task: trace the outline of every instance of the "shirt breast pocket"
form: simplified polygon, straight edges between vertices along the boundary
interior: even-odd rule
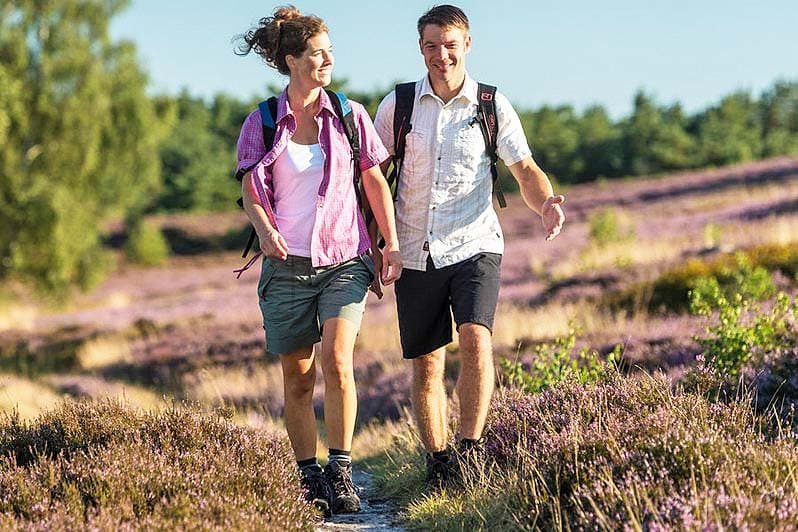
[[[475,181],[481,163],[485,154],[485,143],[480,128],[476,125],[461,128],[455,136],[454,145],[454,157],[452,158],[453,168],[453,178],[461,182],[471,182]]]
[[[402,164],[408,173],[406,175],[414,177],[424,177],[433,169],[426,135],[422,132],[414,131],[411,130],[405,137],[405,155]]]

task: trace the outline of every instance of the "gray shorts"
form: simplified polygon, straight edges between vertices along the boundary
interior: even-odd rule
[[[287,353],[320,341],[323,324],[328,318],[343,318],[353,322],[359,329],[365,307],[368,287],[375,275],[373,262],[369,256],[363,255],[336,265],[314,268],[309,258],[288,255],[286,261],[270,258],[264,258],[258,287],[259,301],[265,332],[267,351],[276,354]]]

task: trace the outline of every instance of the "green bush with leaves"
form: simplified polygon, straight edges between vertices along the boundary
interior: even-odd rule
[[[708,365],[717,370],[722,378],[735,379],[743,366],[752,362],[756,357],[760,357],[781,347],[788,347],[794,338],[791,328],[798,316],[798,308],[785,293],[779,293],[770,312],[762,312],[760,305],[751,303],[741,292],[730,296],[724,293],[717,281],[709,280],[691,293],[691,311],[696,314],[710,318],[717,314],[717,324],[708,326],[706,330],[707,336],[694,337],[704,350],[704,357]]]
[[[155,266],[163,264],[170,254],[170,249],[167,241],[157,224],[150,221],[143,220],[133,224],[133,226],[128,236],[125,248],[129,260],[137,264],[148,266]]]
[[[590,240],[600,247],[603,247],[611,243],[625,241],[634,237],[634,232],[626,218],[618,211],[614,209],[605,209],[589,216],[589,230]]]
[[[502,359],[500,365],[504,381],[509,385],[528,393],[535,393],[549,388],[557,383],[567,379],[573,379],[581,383],[596,382],[606,374],[607,368],[619,361],[622,347],[618,345],[606,356],[606,361],[602,361],[598,352],[585,346],[575,350],[577,331],[571,324],[568,336],[556,338],[551,344],[545,343],[536,346],[534,361],[531,368],[527,370],[521,362]]]
[[[684,312],[690,309],[690,293],[698,287],[714,279],[720,290],[729,297],[734,293],[740,293],[744,298],[755,301],[769,298],[776,292],[770,271],[781,271],[789,274],[798,267],[798,263],[792,264],[792,260],[798,261],[798,248],[795,244],[781,245],[759,246],[737,252],[721,254],[712,260],[693,258],[665,272],[653,281],[641,282],[622,292],[605,296],[604,303],[608,306],[616,308],[633,308],[637,305],[644,305],[652,312],[663,311]]]

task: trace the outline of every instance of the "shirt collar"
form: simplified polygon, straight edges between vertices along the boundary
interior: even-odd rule
[[[463,97],[473,104],[478,104],[478,83],[472,79],[466,71],[464,83],[460,91],[452,100],[456,100]],[[436,97],[430,82],[428,74],[421,79],[421,91],[418,99],[426,95]]]
[[[280,122],[285,116],[289,115],[294,116],[288,104],[287,87],[282,92],[278,98],[277,113],[277,117],[275,123]],[[326,90],[321,89],[319,112],[317,112],[317,117],[322,109],[327,109],[328,112],[335,116],[335,111]]]

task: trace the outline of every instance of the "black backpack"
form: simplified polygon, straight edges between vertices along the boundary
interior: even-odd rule
[[[354,172],[353,181],[359,207],[363,210],[362,191],[360,183],[361,173],[359,163],[360,146],[358,133],[350,103],[344,94],[325,89],[331,101],[336,114],[343,124],[344,130],[352,150]],[[259,103],[258,107],[260,112],[262,125],[264,146],[267,152],[272,149],[276,130],[277,98],[273,96],[268,99]],[[245,248],[242,257],[246,257],[252,246],[257,235],[253,227],[251,231]],[[240,183],[247,171],[238,171],[235,177]],[[243,199],[239,198],[237,202],[239,206],[243,208]]]
[[[496,87],[478,82],[478,105],[477,114],[474,120],[480,125],[489,158],[494,191],[501,209],[507,206],[498,177],[498,173],[496,165],[498,159],[497,148],[498,122],[497,123],[495,97]],[[414,105],[416,82],[400,83],[395,86],[396,100],[393,125],[394,135],[394,145],[393,168],[388,177],[388,182],[395,200],[398,187],[398,178],[402,165],[405,152],[405,138],[412,128],[410,121]]]

